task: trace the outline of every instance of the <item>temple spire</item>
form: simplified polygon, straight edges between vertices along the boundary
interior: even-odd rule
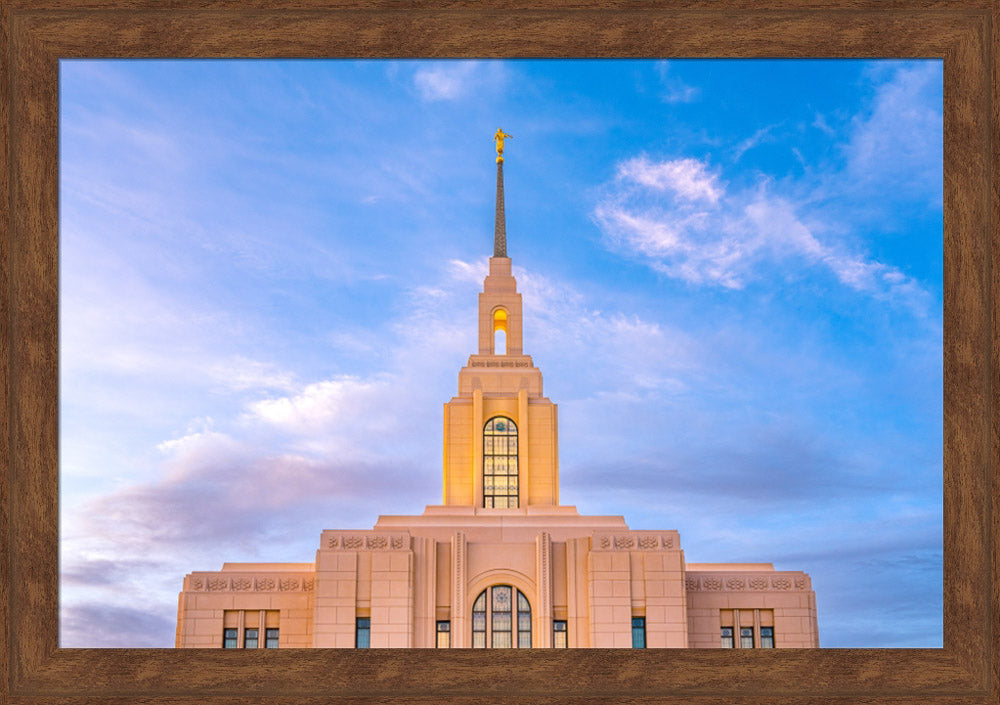
[[[498,160],[497,165],[497,185],[496,204],[494,257],[506,257],[506,236],[504,202],[503,171],[503,164],[502,160]]]
[[[497,153],[497,184],[496,205],[494,257],[507,257],[506,250],[506,233],[504,203],[503,162],[504,139],[513,137],[498,128],[494,137]]]

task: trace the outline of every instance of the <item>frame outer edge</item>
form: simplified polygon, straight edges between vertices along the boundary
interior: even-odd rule
[[[6,6],[2,18],[8,64],[2,91],[13,112],[6,115],[9,213],[4,214],[8,246],[0,257],[0,273],[8,299],[10,329],[1,344],[14,343],[5,352],[5,390],[10,413],[5,438],[11,441],[2,480],[10,483],[11,513],[15,507],[28,524],[28,529],[11,524],[6,505],[0,508],[0,530],[6,529],[11,542],[8,560],[12,569],[0,590],[9,589],[11,614],[6,626],[11,665],[9,684],[19,681],[52,655],[58,642],[44,628],[34,640],[24,638],[52,617],[48,610],[57,598],[58,564],[40,566],[28,559],[40,553],[58,555],[58,525],[46,526],[42,520],[58,516],[57,493],[58,456],[57,393],[47,393],[58,384],[58,282],[57,249],[45,247],[46,237],[57,230],[58,164],[49,159],[38,172],[18,168],[59,142],[50,106],[57,105],[56,89],[31,79],[25,67],[57,62],[56,57],[16,32],[24,27]],[[978,276],[960,285],[970,291],[961,311],[972,315],[966,327],[985,322],[985,329],[967,331],[960,356],[982,351],[986,358],[961,367],[980,398],[964,399],[962,430],[968,435],[978,428],[980,445],[963,459],[982,461],[982,467],[960,491],[962,506],[983,511],[978,556],[987,584],[975,584],[973,576],[966,576],[972,604],[965,616],[968,626],[959,636],[974,636],[978,642],[956,652],[979,683],[988,684],[995,703],[1000,677],[989,652],[998,643],[989,623],[1000,601],[994,580],[1000,560],[992,544],[998,528],[994,489],[998,437],[991,376],[999,370],[1000,344],[997,340],[997,250],[991,223],[999,222],[996,171],[990,128],[1000,128],[1000,118],[993,100],[998,81],[994,32],[999,11],[994,3],[991,13],[981,12],[979,58],[985,62],[985,99],[975,105],[985,106],[989,113],[979,116],[989,152],[980,154],[978,163],[989,190],[979,199],[971,199],[957,218],[965,225],[983,226],[982,239],[967,243],[980,262],[964,262]],[[117,697],[56,696],[36,698],[38,703],[113,702]],[[763,696],[736,697],[690,696],[690,702],[754,702]],[[930,695],[926,702],[981,702],[979,695]],[[192,696],[191,702],[256,702],[256,697]],[[537,702],[604,702],[608,695],[578,698],[546,696]],[[795,696],[782,702],[836,702],[839,696]],[[159,697],[129,697],[121,702],[161,702]],[[350,702],[390,702],[379,696],[361,696]],[[874,696],[872,702],[904,702],[897,696]],[[453,702],[453,696],[427,696],[426,702]],[[645,696],[632,696],[615,702],[655,702]],[[462,702],[506,702],[508,698],[473,698]],[[31,385],[40,379],[45,385],[41,393]],[[985,379],[985,389],[971,383]],[[320,702],[307,696],[297,702]],[[424,696],[406,700],[424,702]],[[976,219],[976,202],[982,210]],[[869,702],[867,697],[849,702]]]

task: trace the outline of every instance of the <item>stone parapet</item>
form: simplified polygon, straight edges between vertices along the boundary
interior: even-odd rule
[[[596,552],[603,551],[643,551],[680,550],[679,532],[675,531],[651,531],[636,530],[623,532],[594,532],[591,550]]]
[[[184,592],[234,592],[243,593],[258,592],[279,593],[312,591],[314,587],[314,573],[289,574],[288,572],[246,572],[240,573],[217,571],[219,572],[195,572],[185,577],[183,587]]]
[[[411,535],[407,532],[381,532],[369,530],[327,530],[322,532],[320,549],[350,551],[411,550]]]
[[[799,571],[724,572],[689,572],[685,575],[685,587],[688,592],[759,592],[776,591],[780,592],[799,591],[811,591],[811,581],[808,575]]]

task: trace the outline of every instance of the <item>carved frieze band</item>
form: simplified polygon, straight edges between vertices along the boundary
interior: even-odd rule
[[[673,535],[667,534],[663,535],[642,533],[636,534],[631,533],[627,534],[612,534],[595,536],[593,549],[610,550],[640,550],[644,551],[663,550],[669,550],[675,548],[675,540]]]
[[[240,576],[224,576],[192,577],[189,581],[188,591],[234,592],[281,592],[312,591],[314,586],[314,579],[310,577],[298,577],[275,575],[257,576],[244,575]]]
[[[726,574],[703,576],[687,575],[686,580],[686,591],[723,591],[727,592],[746,591],[784,591],[809,589],[810,585],[805,576],[783,575],[758,574]]]
[[[402,550],[410,548],[409,534],[338,534],[327,537],[326,548],[338,550]]]
[[[527,361],[512,361],[506,360],[504,361],[474,361],[469,365],[472,367],[519,367],[528,368],[533,365]]]

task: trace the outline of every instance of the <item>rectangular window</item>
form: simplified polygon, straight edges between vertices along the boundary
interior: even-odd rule
[[[740,627],[740,648],[754,648],[754,631],[752,627]]]
[[[265,648],[276,649],[279,645],[279,628],[266,628],[265,633]]]
[[[760,629],[760,648],[775,648],[774,635],[774,627],[762,627]]]
[[[568,648],[568,636],[567,621],[563,620],[555,620],[553,623],[553,648]]]
[[[223,638],[223,648],[238,648],[238,628],[225,628]]]
[[[450,648],[450,621],[436,621],[436,648]]]
[[[356,648],[370,648],[370,618],[357,618],[356,623]]]
[[[258,636],[259,630],[256,628],[247,628],[244,632],[244,648],[250,649],[253,648],[258,648]]]
[[[721,648],[735,648],[733,627],[721,627]]]
[[[633,617],[631,621],[632,627],[632,648],[646,648],[645,617]]]

